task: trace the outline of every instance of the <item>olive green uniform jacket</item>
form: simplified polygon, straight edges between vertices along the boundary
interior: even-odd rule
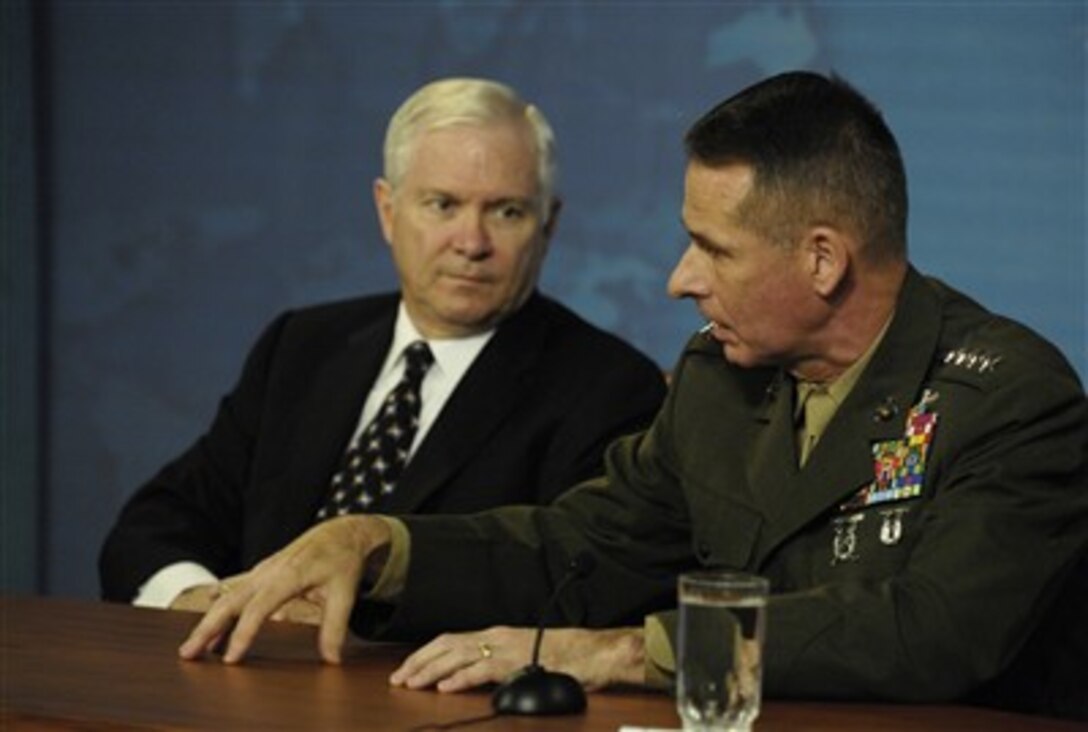
[[[535,624],[540,609],[576,553],[591,550],[597,558],[594,574],[566,589],[549,624],[604,626],[641,623],[645,614],[674,609],[676,575],[691,568],[727,568],[759,573],[771,581],[764,666],[765,691],[772,696],[920,701],[983,697],[1015,708],[1076,713],[1084,707],[1086,592],[1070,582],[1088,547],[1088,409],[1082,384],[1057,350],[1022,326],[992,314],[946,286],[910,270],[884,339],[802,470],[796,453],[792,380],[777,369],[739,369],[723,360],[720,344],[695,336],[676,367],[670,395],[650,430],[613,444],[604,477],[584,484],[547,509],[509,508],[465,518],[403,517],[411,533],[411,560],[402,597],[395,608],[360,605],[355,627],[390,637],[426,638],[438,632],[503,624]],[[924,448],[909,448],[911,419]],[[921,480],[913,485],[901,475],[913,465]]]

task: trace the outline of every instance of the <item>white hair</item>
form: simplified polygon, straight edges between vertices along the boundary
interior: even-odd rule
[[[425,132],[456,125],[483,125],[499,122],[525,122],[532,132],[537,154],[537,174],[543,211],[547,211],[554,195],[557,178],[556,148],[553,130],[540,110],[521,99],[512,88],[494,81],[472,78],[448,78],[429,83],[415,92],[399,107],[390,120],[384,143],[384,177],[395,189],[404,175],[416,140]]]

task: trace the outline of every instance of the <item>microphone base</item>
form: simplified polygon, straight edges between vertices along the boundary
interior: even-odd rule
[[[547,671],[539,665],[529,665],[518,672],[496,689],[492,697],[492,705],[496,713],[514,715],[555,715],[576,714],[584,712],[587,704],[585,693],[580,683],[573,677],[567,674]]]

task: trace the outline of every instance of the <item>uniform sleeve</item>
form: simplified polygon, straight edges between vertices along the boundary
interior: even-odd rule
[[[563,578],[573,557],[588,550],[598,559],[591,575],[572,584],[559,599],[557,613],[547,624],[599,627],[641,623],[646,614],[675,604],[675,576],[691,558],[686,508],[671,470],[662,434],[667,434],[668,401],[650,430],[617,440],[606,455],[604,476],[582,483],[548,507],[506,507],[467,517],[401,516],[411,535],[411,559],[403,593],[393,610],[357,611],[352,622],[357,633],[387,638],[422,640],[441,632],[480,628],[496,624],[534,625],[555,584]]]
[[[676,655],[674,649],[674,640],[676,636],[676,611],[667,611],[646,616],[643,627],[644,637],[646,682],[648,686],[662,689],[671,688],[675,680],[676,668]]]
[[[389,555],[374,585],[365,595],[365,599],[383,602],[395,602],[400,596],[403,590],[410,558],[411,540],[408,531],[403,522],[393,517],[377,516],[378,519],[386,523],[390,531]]]

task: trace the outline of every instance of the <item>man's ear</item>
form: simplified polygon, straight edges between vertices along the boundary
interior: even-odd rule
[[[808,272],[814,291],[825,299],[830,298],[844,281],[849,270],[852,250],[846,234],[840,230],[829,226],[815,226],[810,229],[802,244]]]
[[[562,208],[562,201],[557,197],[553,197],[550,204],[546,219],[543,225],[542,229],[545,239],[550,240],[556,229],[560,212]]]
[[[384,238],[389,245],[393,242],[394,194],[392,186],[385,178],[377,178],[373,185],[373,195],[377,214]]]

